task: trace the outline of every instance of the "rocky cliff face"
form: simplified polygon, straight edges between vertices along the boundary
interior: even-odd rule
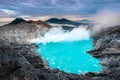
[[[7,43],[3,41],[0,41],[0,80],[72,80],[77,79],[78,76],[70,74],[67,74],[58,70],[59,69],[50,69],[46,61],[43,60],[40,55],[36,52],[37,46],[36,46],[33,44],[27,44],[11,43]],[[70,76],[71,75],[73,76]]]
[[[51,28],[51,26],[41,21],[25,21],[24,19],[18,18],[16,19],[9,24],[5,25],[0,27],[0,39],[3,40],[4,40],[8,42],[16,42],[23,43],[27,43],[32,39],[36,38],[40,38],[41,35],[45,35],[43,34]]]
[[[60,71],[57,69],[51,69],[46,61],[42,59],[40,55],[36,52],[37,46],[34,44],[29,44],[24,41],[24,40],[28,40],[30,38],[32,38],[39,36],[38,31],[38,27],[34,27],[30,25],[32,24],[25,23],[26,25],[27,26],[22,26],[23,23],[21,23],[19,24],[18,24],[10,26],[5,26],[0,28],[0,80],[120,80],[120,27],[118,26],[111,29],[105,32],[104,32],[98,36],[94,37],[94,41],[96,49],[94,50],[89,51],[90,54],[95,57],[101,60],[101,63],[103,67],[102,71],[98,73],[91,72],[84,74],[79,75],[73,74],[68,74],[62,71]],[[18,43],[19,40],[22,43]],[[17,26],[20,25],[21,24],[21,26]]]
[[[37,77],[38,75],[40,79],[41,76],[41,78],[42,80],[42,76],[43,78],[43,80],[44,80],[44,78],[42,75],[40,76],[39,76],[38,72],[39,73],[38,67],[39,68],[43,68],[45,67],[44,62],[45,61],[41,58],[40,57],[36,52],[35,50],[36,46],[31,44],[32,45],[21,44],[23,45],[21,45],[17,43],[6,43],[6,41],[4,45],[4,41],[0,41],[0,79],[3,80],[35,80]],[[41,71],[40,74],[42,73]]]
[[[101,60],[102,61],[101,63],[103,67],[103,71],[102,69],[101,73],[105,74],[101,80],[120,80],[120,26],[115,26],[117,27],[112,27],[107,30],[108,31],[103,32],[98,36],[95,37],[94,40],[95,38],[94,42],[96,49],[91,51],[89,51],[93,56]]]
[[[25,43],[34,38],[36,38],[40,37],[40,34],[39,27],[36,26],[36,25],[25,23],[18,23],[20,24],[12,25],[7,25],[0,27],[0,39],[3,40],[11,42],[14,42]]]

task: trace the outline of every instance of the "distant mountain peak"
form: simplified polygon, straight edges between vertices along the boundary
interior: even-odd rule
[[[62,18],[59,20],[66,20],[68,19]]]
[[[40,26],[51,28],[51,25],[48,24],[43,21],[40,20],[36,21],[31,20],[27,21],[22,18],[17,18],[15,19],[10,23],[7,25],[13,25],[18,24],[22,22],[33,24],[38,25],[42,25]]]
[[[61,20],[71,21],[69,20],[64,18],[58,19],[60,18],[51,18],[45,21],[50,21],[54,20],[63,21]]]
[[[51,18],[45,21],[45,22],[50,23],[63,24],[77,25],[76,26],[80,25],[80,23],[76,22],[63,18],[60,19],[56,18]]]
[[[11,22],[12,23],[8,23],[11,25],[16,24],[23,22],[25,22],[27,21],[21,18],[16,18],[16,19]]]
[[[46,22],[50,22],[59,21],[59,19],[57,18],[51,18],[45,21]]]
[[[59,19],[62,21],[70,21],[70,20],[63,18]]]
[[[43,21],[40,20],[36,21],[30,20],[26,22],[29,23],[33,23],[31,24],[41,25],[46,27],[51,28],[51,25],[48,24]]]

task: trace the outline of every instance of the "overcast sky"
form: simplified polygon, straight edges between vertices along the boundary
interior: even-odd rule
[[[107,10],[113,12],[111,11],[116,12],[120,12],[120,0],[0,0],[0,19],[1,17],[4,21],[4,17],[5,18],[9,19],[7,18],[22,17],[41,17],[45,16],[45,18],[49,18],[49,16],[69,16],[67,17],[73,16],[77,16],[76,19],[79,15],[79,17],[89,17],[94,15],[101,11]]]

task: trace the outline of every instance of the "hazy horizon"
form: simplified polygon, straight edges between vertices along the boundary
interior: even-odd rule
[[[53,17],[62,18],[66,18],[72,20],[81,20],[83,19],[94,20],[95,15],[102,14],[100,16],[105,16],[103,15],[105,14],[120,13],[120,8],[119,10],[120,5],[120,1],[118,0],[99,0],[101,1],[95,0],[28,0],[30,1],[22,0],[0,0],[0,22],[5,22],[14,20],[16,17],[20,17],[28,20],[32,19],[33,20],[43,20],[43,21]],[[103,14],[100,13],[105,13]]]

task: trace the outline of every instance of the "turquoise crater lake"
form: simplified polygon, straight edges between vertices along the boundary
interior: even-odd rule
[[[89,40],[76,41],[70,42],[58,42],[54,43],[50,42],[52,43],[42,44],[37,44],[39,47],[38,51],[43,58],[49,63],[50,67],[55,68],[57,68],[63,71],[68,73],[72,73],[79,74],[89,72],[99,72],[102,68],[99,62],[101,61],[97,59],[92,57],[92,56],[87,53],[86,52],[86,51],[94,49],[93,43],[93,39],[89,39]]]

